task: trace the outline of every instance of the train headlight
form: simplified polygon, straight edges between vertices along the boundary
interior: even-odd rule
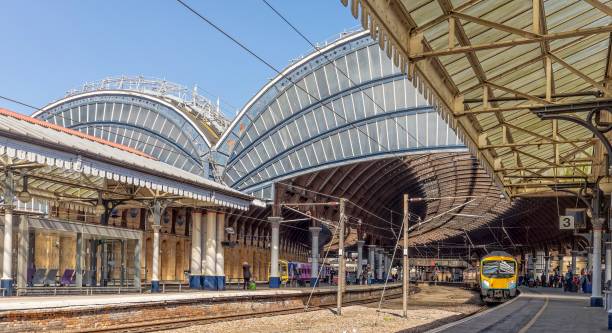
[[[516,284],[515,281],[510,281],[508,285],[509,289],[511,289],[516,288]]]
[[[487,289],[490,288],[490,285],[488,280],[483,280],[482,283],[482,287],[483,289]]]

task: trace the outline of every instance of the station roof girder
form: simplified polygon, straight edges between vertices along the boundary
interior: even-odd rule
[[[541,120],[531,109],[549,105],[567,106],[586,101],[607,100],[611,97],[610,34],[612,27],[609,4],[594,0],[580,2],[471,0],[461,1],[439,0],[405,1],[399,0],[340,0],[346,6],[350,5],[353,16],[361,19],[362,26],[370,31],[390,58],[402,69],[436,109],[448,120],[494,180],[509,197],[552,192],[549,183],[564,183],[568,187],[582,187],[598,175],[602,157],[600,145],[587,128],[565,121]]]

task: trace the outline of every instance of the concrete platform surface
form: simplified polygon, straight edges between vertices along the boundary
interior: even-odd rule
[[[148,293],[138,294],[110,294],[91,295],[87,296],[83,295],[34,296],[6,297],[0,297],[0,312],[5,311],[25,310],[48,309],[57,308],[92,307],[106,305],[148,303],[203,299],[255,297],[262,296],[271,296],[276,295],[283,296],[307,295],[311,293],[312,288],[280,288],[278,289],[267,289],[250,291],[238,290],[214,291],[190,291],[153,294]],[[357,285],[347,286],[347,290],[366,289],[383,289],[383,284],[378,284],[374,285],[366,286]],[[332,287],[323,287],[315,288],[315,292],[327,292],[336,290],[336,286]],[[402,285],[400,284],[388,284],[387,287]]]
[[[517,298],[450,325],[446,325],[430,332],[451,332],[455,333],[490,332],[500,333],[513,332],[525,333],[572,332],[607,332],[607,315],[604,309],[590,307],[590,300],[589,295],[577,293],[565,293],[559,288],[521,288],[521,294]]]

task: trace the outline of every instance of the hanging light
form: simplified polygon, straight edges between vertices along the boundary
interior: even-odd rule
[[[607,194],[612,193],[612,177],[604,177],[599,181],[598,185],[601,191],[602,191]]]
[[[22,191],[18,193],[17,197],[20,202],[24,203],[28,203],[32,200],[32,196],[31,195],[28,191],[28,177],[24,175],[22,178],[23,179],[22,190]]]
[[[97,215],[101,215],[105,213],[106,211],[106,209],[102,202],[102,198],[100,193],[98,200],[98,201],[95,207],[95,214]]]

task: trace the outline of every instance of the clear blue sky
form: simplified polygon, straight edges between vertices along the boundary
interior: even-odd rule
[[[102,1],[62,0],[0,1],[0,94],[40,107],[63,96],[67,90],[77,87],[87,81],[95,81],[109,76],[138,75],[162,78],[191,87],[195,85],[239,109],[242,105],[276,74],[173,0],[106,0]],[[306,53],[311,47],[286,25],[261,0],[185,0],[195,9],[230,33],[279,69],[286,67],[290,60]],[[345,30],[356,27],[358,23],[338,0],[268,0],[312,41],[326,40]],[[0,100],[0,106],[28,114],[32,113],[31,109]],[[224,110],[231,114],[236,110]]]

